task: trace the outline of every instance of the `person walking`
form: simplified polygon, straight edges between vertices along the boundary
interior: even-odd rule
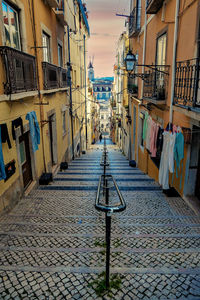
[[[102,137],[102,134],[101,132],[99,138],[101,144]]]

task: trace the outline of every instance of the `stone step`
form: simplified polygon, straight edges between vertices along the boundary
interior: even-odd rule
[[[92,249],[88,248],[80,249],[51,248],[43,247],[33,248],[27,247],[0,247],[0,254],[1,270],[3,266],[15,266],[15,269],[26,266],[44,268],[53,266],[55,267],[82,268],[80,267],[96,268],[105,266],[105,253],[100,249]],[[126,272],[130,273],[134,270],[146,269],[146,273],[148,273],[150,269],[154,270],[154,273],[161,272],[157,270],[165,270],[165,273],[176,271],[183,274],[189,270],[197,274],[200,274],[200,252],[198,252],[193,249],[180,252],[179,251],[167,252],[158,251],[145,253],[143,252],[132,252],[120,251],[120,249],[111,249],[110,262],[110,266],[114,269],[126,269]]]
[[[103,234],[105,231],[105,224],[87,223],[83,224],[71,223],[58,224],[44,223],[39,223],[35,224],[31,223],[18,223],[0,223],[0,232],[8,232],[12,231],[17,232],[28,232],[39,233],[43,232],[48,233],[63,233],[67,234],[78,233],[84,233]],[[131,235],[153,235],[157,234],[165,236],[165,235],[182,234],[189,235],[196,234],[200,234],[200,228],[199,224],[190,224],[190,226],[183,224],[180,227],[180,224],[158,224],[144,225],[140,224],[134,225],[120,224],[114,223],[111,230],[113,234],[124,235],[128,236]]]
[[[10,232],[4,233],[0,232],[0,247],[28,247],[32,248],[34,247],[55,248],[91,249],[103,246],[105,239],[105,234],[100,234],[96,235],[92,233],[90,234],[68,234],[62,233],[58,234],[52,233],[45,233],[19,232]],[[135,235],[123,237],[114,233],[111,236],[111,249],[127,252],[139,253],[154,252],[177,252],[186,251],[200,252],[200,235],[196,235],[194,234],[189,236],[181,235],[160,236],[156,235],[149,236]]]
[[[26,215],[10,213],[10,214],[1,216],[0,221],[6,224],[16,223],[43,224],[49,223],[57,225],[61,224],[65,224],[65,225],[73,223],[74,224],[88,224],[92,223],[105,224],[105,218],[104,214],[100,214],[97,216],[88,216],[78,215],[74,216],[66,215],[59,216],[39,213],[40,214],[32,214]],[[121,216],[121,214],[116,214],[112,216],[112,224],[125,225],[132,226],[130,225],[137,226],[152,226],[156,225],[161,226],[167,225],[176,226],[193,226],[193,224],[200,225],[200,218],[197,216],[163,216]]]
[[[104,268],[64,268],[56,267],[55,269],[52,267],[43,268],[27,267],[17,267],[17,272],[14,266],[7,267],[3,266],[0,275],[0,284],[6,280],[6,287],[9,287],[11,297],[13,298],[34,299],[61,299],[102,300],[102,297],[98,297],[90,286],[88,285],[98,278],[98,273],[104,271]],[[199,300],[200,275],[191,273],[188,272],[184,274],[177,273],[177,269],[173,272],[165,274],[161,268],[159,273],[153,273],[151,268],[147,274],[145,269],[132,269],[133,272],[127,273],[125,269],[115,269],[110,272],[123,273],[122,281],[120,291],[113,290],[114,294],[114,299],[152,299],[156,300],[161,299],[176,299]],[[4,287],[3,286],[0,290],[1,297],[8,297]],[[12,288],[14,282],[20,283],[23,282],[23,285],[19,284],[17,289]],[[104,296],[105,300],[111,299],[108,296]]]

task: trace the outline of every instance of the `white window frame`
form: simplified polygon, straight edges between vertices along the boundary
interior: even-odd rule
[[[63,55],[63,45],[59,40],[57,44],[58,54],[58,65],[61,67],[63,67],[64,62]],[[60,54],[59,49],[61,49],[61,61],[60,61],[59,57],[60,59]]]
[[[46,39],[47,43],[47,48],[43,48],[43,61],[46,62],[51,63],[51,38],[47,32],[43,30],[42,33],[42,46],[45,47],[46,47],[46,45],[44,43],[44,36]],[[47,53],[45,53],[45,49],[47,49]]]
[[[19,10],[15,10],[17,9],[13,7],[15,6],[10,5],[6,0],[2,0],[4,1],[1,1],[1,5],[2,21],[3,33],[4,39],[4,43],[6,46],[6,38],[5,27],[3,19],[3,4],[7,6],[8,10],[9,31],[10,37],[10,45],[8,45],[8,46],[18,50],[21,50],[22,45],[21,44],[21,31],[19,23],[19,18],[20,18],[19,14]],[[18,34],[18,38],[19,48],[15,47],[14,47],[13,36],[14,35],[10,34],[10,28],[11,26],[10,21],[10,17],[9,8],[11,8],[14,12],[16,14],[17,30]]]

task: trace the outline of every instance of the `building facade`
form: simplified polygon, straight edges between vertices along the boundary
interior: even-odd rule
[[[79,107],[85,98],[85,63],[86,41],[89,35],[89,28],[85,8],[80,0],[75,3],[71,1],[43,0],[32,1],[18,0],[4,1],[0,0],[0,120],[0,209],[8,209],[16,203],[22,195],[37,185],[40,177],[44,173],[54,173],[62,161],[68,161],[80,152],[82,143],[80,138],[85,139],[85,129],[82,123],[85,116],[85,104]],[[82,40],[81,45],[77,44],[77,40]]]
[[[142,1],[138,0],[132,0],[129,22],[129,37],[130,49],[136,59],[134,71],[125,74],[128,78],[129,104],[129,113],[131,117],[131,137],[130,141],[131,159],[136,161],[139,168],[160,183],[164,190],[174,190],[189,202],[190,197],[200,197],[200,95],[199,76],[200,70],[199,66],[200,48],[200,1],[185,0],[173,0],[169,1],[153,0]],[[167,137],[173,143],[170,149]],[[170,166],[165,161],[170,161]],[[163,144],[158,143],[162,140]],[[137,95],[134,94],[137,89]]]
[[[95,78],[92,83],[93,85],[93,93],[95,98],[98,102],[100,106],[100,131],[105,134],[110,136],[110,122],[111,116],[110,101],[112,97],[113,84],[113,80],[115,80],[111,77],[107,77],[105,78]]]

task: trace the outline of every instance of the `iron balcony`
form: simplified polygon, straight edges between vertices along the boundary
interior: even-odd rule
[[[144,99],[150,102],[157,104],[165,104],[167,97],[168,84],[169,70],[169,66],[161,65],[156,65],[151,69],[147,71],[143,74],[144,82]]]
[[[141,8],[137,6],[132,10],[132,11],[130,15],[129,22],[129,37],[135,36],[139,33],[140,29],[140,24]]]
[[[43,86],[45,90],[52,89],[57,89],[67,87],[69,87],[70,83],[70,72],[68,68],[68,70],[60,67],[56,65],[51,64],[47,62],[42,62],[43,74]]]
[[[147,6],[146,8],[147,14],[155,14],[159,11],[163,4],[164,0],[147,0]]]
[[[176,67],[175,87],[174,92],[174,103],[175,105],[179,105],[187,107],[200,107],[200,89],[199,85],[200,79],[200,62],[199,58],[197,59],[192,59],[184,61],[177,62]]]
[[[28,54],[10,47],[4,46],[0,46],[0,53],[2,57],[5,68],[6,74],[6,80],[4,83],[4,93],[8,95],[9,94],[13,94],[17,93],[37,90],[36,67],[36,60],[34,56]]]

